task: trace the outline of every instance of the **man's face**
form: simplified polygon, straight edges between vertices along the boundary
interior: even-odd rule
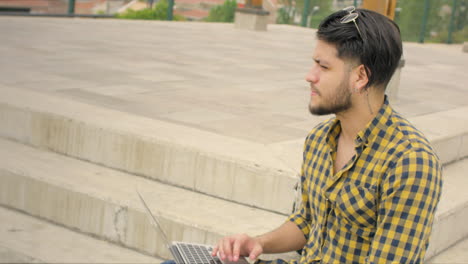
[[[347,110],[352,107],[350,84],[350,72],[349,68],[344,61],[337,57],[337,51],[334,45],[329,44],[323,41],[318,40],[313,56],[314,64],[306,77],[306,81],[310,83],[311,95],[309,106],[309,111],[315,115],[325,115],[335,113],[339,113]]]

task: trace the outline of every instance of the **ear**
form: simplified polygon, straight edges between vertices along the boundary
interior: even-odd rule
[[[366,88],[366,86],[369,80],[368,77],[368,75],[363,64],[359,64],[353,71],[354,77],[353,86],[355,90],[359,92],[363,92]]]

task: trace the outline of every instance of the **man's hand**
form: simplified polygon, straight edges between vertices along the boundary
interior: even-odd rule
[[[218,255],[223,260],[234,261],[238,261],[240,256],[248,256],[251,260],[255,260],[263,253],[282,253],[302,249],[306,243],[306,239],[303,233],[296,224],[290,221],[287,221],[278,228],[270,232],[254,238],[245,234],[241,234],[222,238],[213,249],[212,254],[214,256]]]
[[[253,238],[245,234],[240,234],[222,238],[214,248],[211,255],[216,256],[219,252],[219,256],[222,260],[237,261],[239,260],[239,256],[249,256],[250,260],[255,260],[259,255],[263,253],[263,246],[259,239]]]

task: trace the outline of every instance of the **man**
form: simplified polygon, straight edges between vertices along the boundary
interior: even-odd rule
[[[290,216],[284,224],[272,232],[256,237],[243,234],[222,238],[214,248],[213,255],[219,254],[221,258],[236,261],[240,255],[249,257],[253,260],[263,253],[278,253],[301,250],[301,257],[288,263],[422,263],[428,245],[435,209],[440,197],[442,181],[441,176],[441,165],[427,139],[405,119],[392,109],[383,93],[399,62],[402,52],[402,45],[398,26],[384,16],[368,10],[348,8],[332,14],[320,23],[317,33],[318,40],[313,55],[314,65],[306,77],[311,89],[309,111],[316,115],[335,114],[336,117],[320,124],[312,130],[305,142],[301,177],[302,189],[302,203],[298,210]],[[282,260],[276,260],[271,263],[287,263]],[[258,259],[257,263],[267,263]]]

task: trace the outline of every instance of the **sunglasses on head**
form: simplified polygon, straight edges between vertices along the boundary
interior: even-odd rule
[[[364,40],[360,30],[356,22],[356,20],[359,16],[359,14],[353,11],[355,11],[356,10],[354,6],[350,6],[345,8],[342,10],[348,12],[348,14],[341,18],[340,21],[342,24],[346,24],[352,22],[353,22],[357,29],[360,36],[362,40]]]

